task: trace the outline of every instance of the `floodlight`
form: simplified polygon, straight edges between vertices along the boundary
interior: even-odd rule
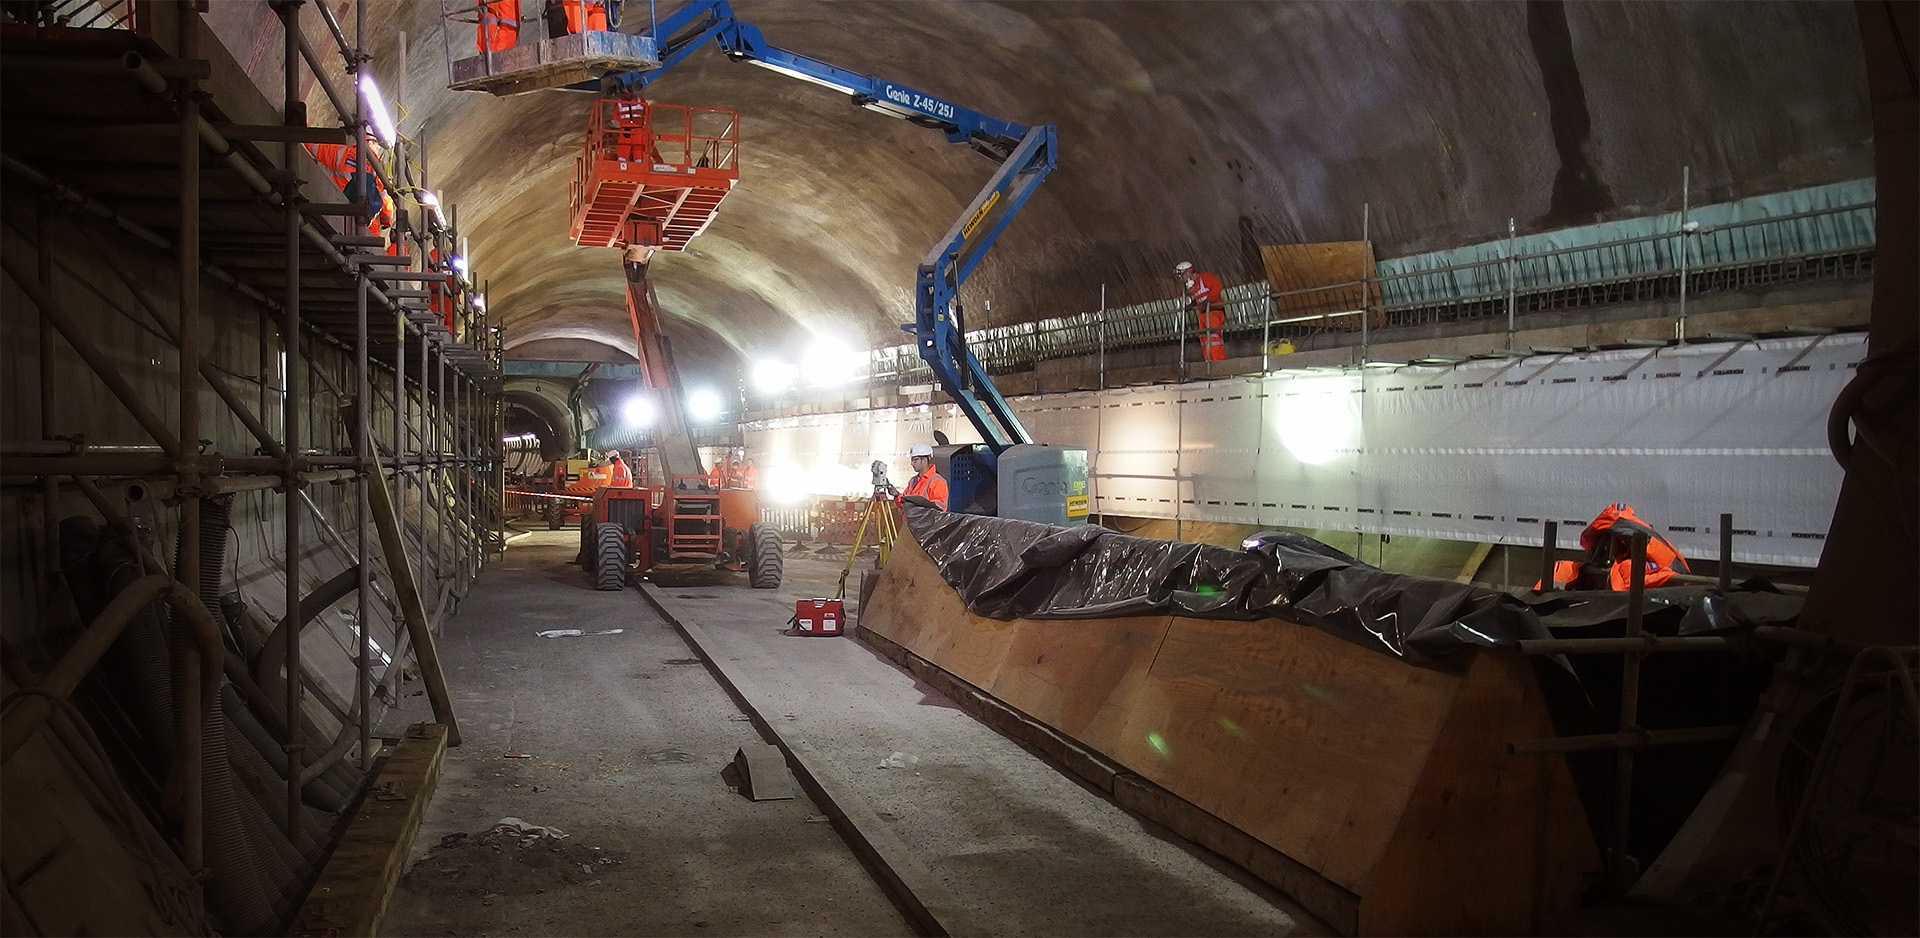
[[[724,404],[719,395],[710,389],[701,388],[691,391],[688,395],[686,404],[689,416],[695,423],[705,423],[715,420],[724,413]]]
[[[397,138],[397,131],[394,121],[370,72],[361,72],[359,84],[377,135],[388,147],[393,146]]]
[[[795,366],[783,361],[769,359],[757,363],[753,370],[752,379],[755,389],[766,394],[776,394],[788,390],[797,382],[798,370]]]
[[[651,426],[656,416],[656,412],[653,402],[645,397],[634,397],[626,402],[622,407],[621,413],[624,420],[629,426],[636,428],[643,428]]]

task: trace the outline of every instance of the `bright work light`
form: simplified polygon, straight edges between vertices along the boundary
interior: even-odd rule
[[[377,136],[389,147],[393,146],[397,138],[397,131],[394,121],[370,72],[362,72],[359,84]]]
[[[766,394],[776,394],[790,389],[798,379],[798,368],[784,361],[769,359],[760,362],[753,368],[752,379],[755,389]]]
[[[724,405],[719,395],[710,389],[700,388],[690,392],[687,399],[688,416],[696,423],[704,423],[715,420],[724,412]]]
[[[651,426],[656,416],[655,408],[652,401],[644,397],[635,397],[626,402],[623,406],[621,411],[624,421],[630,426],[636,428],[643,428]]]

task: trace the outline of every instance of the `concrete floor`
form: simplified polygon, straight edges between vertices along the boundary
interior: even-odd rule
[[[816,805],[797,789],[794,800],[753,802],[732,790],[723,776],[737,749],[763,740],[681,635],[638,591],[594,592],[572,561],[578,534],[540,531],[514,541],[447,625],[440,644],[465,742],[451,752],[384,929],[387,934],[903,935],[911,929]],[[1006,935],[1163,935],[1328,934],[1325,927],[1261,884],[1250,882],[1058,772],[853,639],[780,635],[795,598],[832,595],[846,555],[789,551],[786,583],[774,592],[747,589],[742,575],[693,570],[644,587],[671,616],[690,627],[783,740],[806,753],[809,767],[847,811],[883,828],[873,832],[906,854],[954,932]],[[487,832],[505,816],[566,832],[567,839]],[[427,718],[424,697],[412,697],[384,726]],[[541,639],[536,632],[560,628],[620,633]]]

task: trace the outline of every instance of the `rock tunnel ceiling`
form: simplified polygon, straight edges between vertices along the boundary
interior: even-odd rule
[[[1186,257],[1234,282],[1262,278],[1256,244],[1358,239],[1365,203],[1378,256],[1389,257],[1503,236],[1510,216],[1524,232],[1677,209],[1682,166],[1691,166],[1695,203],[1872,175],[1862,51],[1850,3],[1437,3],[821,2],[737,0],[734,10],[776,46],[935,94],[998,119],[1059,125],[1059,165],[974,274],[964,294],[972,326],[1025,321],[1097,308],[1103,284],[1113,306],[1177,295],[1170,265]],[[994,170],[987,159],[935,132],[851,106],[844,95],[726,58],[712,47],[695,53],[649,89],[652,100],[741,111],[740,184],[686,253],[660,253],[651,270],[682,367],[727,370],[762,353],[791,352],[823,333],[860,347],[904,342],[915,268]],[[617,251],[575,248],[567,238],[567,187],[592,94],[549,90],[505,98],[447,90],[440,3],[399,0],[370,5],[368,46],[381,87],[402,93],[401,133],[425,144],[429,182],[458,212],[513,357],[581,358],[598,343],[632,352]],[[265,3],[215,3],[208,20],[272,98],[279,94],[278,30]],[[304,91],[315,124],[332,119],[324,94]],[[623,30],[644,28],[647,4],[628,2]],[[445,32],[457,55],[471,54],[469,26]],[[410,45],[403,88],[398,68],[403,30]],[[311,12],[304,21],[317,47],[325,31]],[[350,4],[327,0],[351,32]]]

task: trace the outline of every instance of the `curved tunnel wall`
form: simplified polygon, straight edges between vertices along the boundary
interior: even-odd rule
[[[929,91],[999,118],[1060,124],[1061,164],[975,275],[966,297],[976,325],[1030,320],[1095,306],[1103,288],[1116,305],[1173,295],[1164,269],[1183,256],[1238,280],[1255,277],[1254,244],[1357,239],[1365,224],[1383,256],[1498,238],[1515,217],[1522,233],[1678,207],[1682,168],[1691,166],[1696,198],[1717,200],[1871,175],[1868,116],[1857,26],[1849,5],[1795,2],[1370,4],[1220,3],[782,3],[742,0],[735,9],[777,46]],[[743,123],[742,183],[689,251],[660,257],[654,275],[683,364],[712,369],[830,332],[864,345],[891,344],[908,312],[914,266],[992,170],[986,160],[923,129],[850,107],[841,95],[706,52],[697,52],[652,88],[656,100],[740,109]],[[589,96],[549,91],[502,99],[445,90],[445,51],[472,47],[464,31],[442,33],[437,4],[383,3],[370,16],[372,72],[401,102],[401,132],[424,144],[430,186],[456,205],[509,343],[577,339],[630,350],[618,260],[611,252],[576,249],[566,240],[566,187]],[[280,68],[266,5],[216,4],[208,18],[272,99]],[[314,121],[329,119],[323,95],[308,93]],[[627,30],[637,29],[645,8],[629,3]],[[318,47],[325,32],[311,13],[305,22]],[[398,61],[402,31],[412,42],[404,70]]]

